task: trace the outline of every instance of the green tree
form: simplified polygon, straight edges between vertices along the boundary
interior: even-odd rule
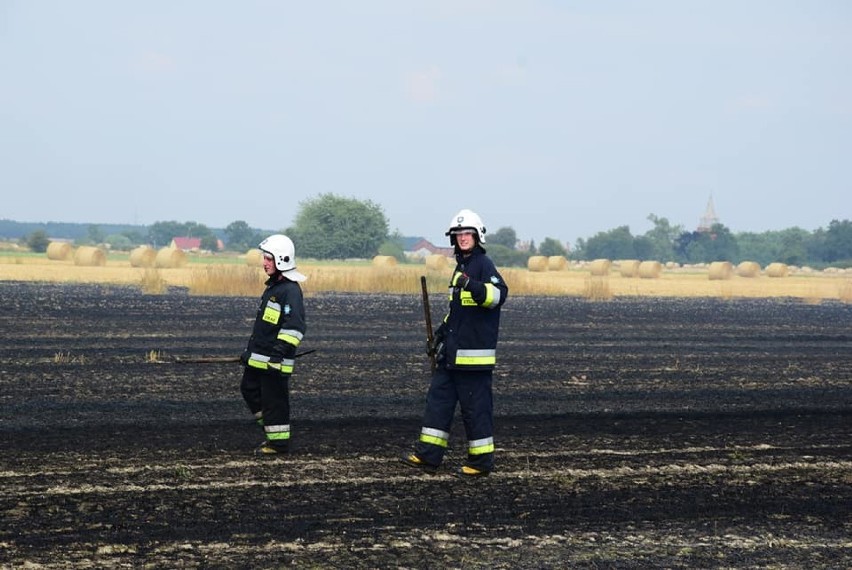
[[[777,235],[777,244],[775,258],[771,261],[778,261],[790,265],[804,265],[808,264],[808,244],[810,240],[810,233],[803,229],[795,227],[773,233]]]
[[[736,239],[727,227],[722,224],[714,224],[709,232],[694,232],[681,234],[676,243],[676,253],[677,261],[683,263],[704,263],[716,261],[735,261],[740,258],[738,245]]]
[[[37,253],[43,253],[47,250],[50,240],[45,232],[41,230],[36,230],[27,237],[26,243],[30,250]]]
[[[227,249],[234,251],[244,251],[256,247],[263,238],[244,221],[238,220],[229,224],[224,230],[227,242],[226,245]]]
[[[495,265],[505,267],[525,267],[530,256],[529,252],[519,251],[501,244],[493,244],[487,243],[487,249],[488,253]]]
[[[176,237],[190,237],[203,239],[211,237],[215,240],[215,236],[212,231],[206,225],[191,221],[181,223],[176,221],[158,221],[151,225],[148,230],[149,241],[156,247],[162,247],[166,246]]]
[[[293,240],[301,256],[322,259],[368,258],[374,256],[388,235],[388,222],[380,206],[370,201],[363,201],[339,197],[332,194],[322,194],[318,198],[302,202],[293,227],[285,231]]]
[[[168,245],[174,237],[180,237],[185,235],[186,225],[175,221],[157,221],[150,226],[148,230],[148,237],[150,242],[157,248],[163,247]]]
[[[547,236],[541,244],[538,249],[539,254],[545,256],[567,256],[567,252],[562,243],[555,239],[548,237]]]
[[[87,228],[87,233],[88,243],[95,244],[99,244],[104,243],[105,237],[99,226],[95,225],[89,225]]]
[[[502,227],[492,234],[486,235],[487,245],[502,245],[511,249],[515,249],[517,241],[516,233],[515,230],[510,227]]]
[[[832,262],[842,260],[852,260],[852,221],[848,220],[832,220],[829,225],[828,229],[825,233],[824,245],[825,251],[825,262]]]
[[[101,242],[109,245],[111,249],[120,250],[128,250],[133,246],[130,240],[127,236],[119,234],[110,234],[105,237]]]
[[[670,261],[675,259],[675,243],[679,235],[683,233],[683,226],[672,226],[667,218],[663,217],[659,217],[652,213],[646,218],[654,224],[653,228],[645,233],[643,237],[647,239],[650,250],[645,253],[645,245],[641,246],[643,251],[641,252],[637,251],[637,258],[647,260],[656,260],[662,262]]]
[[[122,231],[120,235],[125,236],[130,242],[134,246],[142,244],[146,241],[146,237],[140,232],[136,230],[125,230],[127,231]]]
[[[215,252],[219,250],[218,240],[215,235],[211,232],[201,238],[200,247],[204,250]]]
[[[631,234],[628,226],[621,226],[605,232],[600,232],[585,241],[578,239],[578,249],[577,258],[589,260],[601,258],[608,259],[631,259],[635,257],[634,239]]]

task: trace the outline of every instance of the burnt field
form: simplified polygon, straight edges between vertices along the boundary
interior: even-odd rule
[[[464,455],[464,435],[458,420],[446,468],[434,476],[417,473],[397,462],[417,437],[428,381],[420,298],[392,295],[325,294],[307,297],[309,328],[302,350],[317,349],[299,360],[292,384],[293,455],[281,460],[255,460],[251,451],[263,438],[241,401],[237,363],[177,363],[176,358],[237,356],[242,350],[256,310],[256,298],[194,297],[179,289],[156,297],[123,287],[0,282],[0,485],[0,568],[97,568],[126,567],[245,568],[650,568],[844,568],[852,565],[852,305],[775,300],[633,299],[593,302],[575,298],[511,298],[504,310],[495,385],[497,470],[491,477],[467,483],[450,475]],[[432,292],[433,320],[442,312],[444,291]]]

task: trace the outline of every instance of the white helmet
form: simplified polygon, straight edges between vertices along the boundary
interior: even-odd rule
[[[294,244],[290,238],[281,234],[274,234],[263,240],[258,246],[260,250],[273,256],[276,268],[286,277],[293,281],[305,281],[307,277],[296,270]]]
[[[485,239],[486,229],[479,215],[468,209],[462,209],[452,218],[448,231],[444,234],[450,237],[450,242],[454,245],[456,240],[452,234],[456,231],[464,229],[474,230],[476,234],[479,243],[485,243]]]

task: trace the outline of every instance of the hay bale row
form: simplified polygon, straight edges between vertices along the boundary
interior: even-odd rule
[[[554,255],[547,258],[548,271],[562,271],[567,269],[568,265],[568,260],[564,256],[560,255]]]
[[[787,277],[789,273],[789,269],[787,265],[782,263],[775,262],[770,264],[766,268],[766,273],[769,277],[776,278],[780,278]]]
[[[149,268],[154,266],[156,258],[156,250],[150,246],[144,245],[135,248],[131,251],[129,259],[132,267],[138,267]]]
[[[253,267],[261,266],[263,258],[263,253],[260,249],[256,248],[252,248],[246,252],[245,258],[246,260],[246,264]]]
[[[736,270],[736,274],[741,277],[752,278],[759,277],[761,269],[760,265],[756,262],[750,261],[742,261],[737,265]]]
[[[382,255],[376,255],[372,260],[372,265],[378,267],[389,267],[396,266],[398,262],[396,258],[392,256]]]
[[[435,254],[426,256],[425,260],[425,264],[428,269],[437,270],[443,270],[449,267],[451,261],[446,256],[437,254]]]
[[[72,244],[65,242],[56,242],[54,241],[49,243],[46,253],[49,260],[66,261],[71,259],[74,253]]]
[[[658,261],[644,261],[639,264],[638,271],[639,277],[643,279],[655,279],[659,278],[662,272],[662,264]]]
[[[160,268],[178,268],[182,267],[186,264],[187,260],[185,252],[183,250],[176,248],[164,247],[157,252],[155,260],[155,267]]]
[[[589,267],[592,276],[608,276],[609,274],[612,263],[610,259],[597,259],[592,261]]]
[[[639,268],[641,263],[639,260],[629,259],[627,260],[620,260],[618,263],[619,271],[621,276],[627,278],[634,278],[639,276]]]
[[[527,266],[528,270],[534,272],[544,272],[548,270],[548,258],[545,256],[532,256],[528,259]]]
[[[106,266],[106,253],[99,248],[91,246],[81,246],[74,252],[74,264],[78,266]]]
[[[708,274],[710,280],[728,280],[732,278],[734,272],[733,265],[727,261],[719,261],[715,262],[712,262],[709,267]]]

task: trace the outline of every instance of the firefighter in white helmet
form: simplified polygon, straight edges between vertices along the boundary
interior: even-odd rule
[[[289,452],[290,435],[290,412],[289,381],[294,369],[296,351],[306,331],[305,311],[300,283],[306,280],[306,276],[296,270],[294,245],[289,237],[275,233],[264,240],[258,245],[263,254],[263,268],[268,277],[251,335],[241,359],[245,367],[241,384],[241,392],[250,411],[264,430],[265,439],[255,451],[257,455],[271,458]]]
[[[431,381],[420,435],[413,452],[402,455],[402,463],[434,474],[442,462],[448,447],[455,407],[459,404],[467,438],[467,456],[457,473],[460,477],[479,477],[488,475],[494,468],[492,372],[495,365],[501,307],[507,299],[508,287],[484,248],[486,229],[478,214],[465,208],[454,216],[446,233],[454,250],[457,264],[449,281],[450,300],[448,312],[435,332],[430,354],[435,356],[437,365]]]

